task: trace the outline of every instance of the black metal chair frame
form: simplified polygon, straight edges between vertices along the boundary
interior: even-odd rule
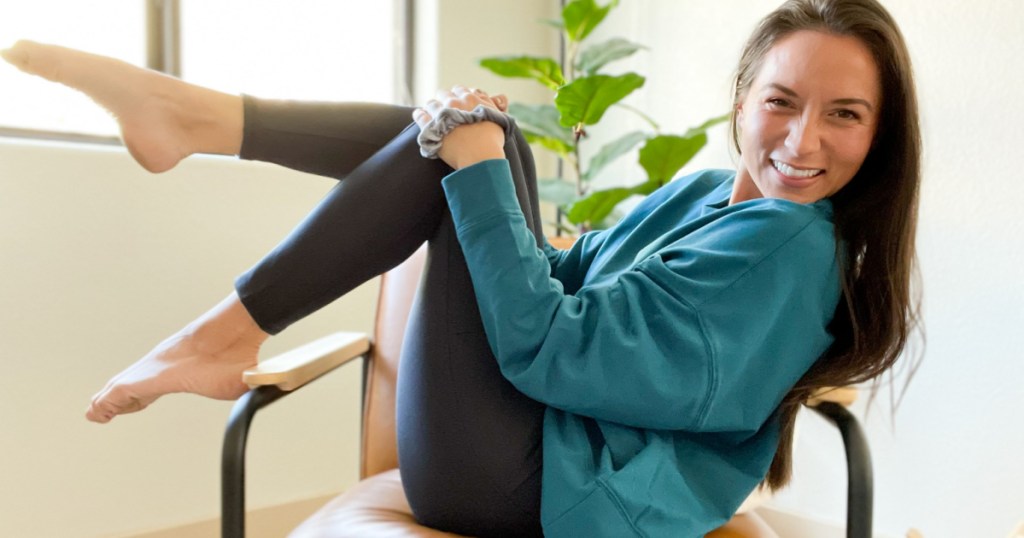
[[[257,411],[290,393],[273,386],[265,386],[251,390],[240,398],[233,407],[225,434],[222,455],[222,538],[245,538],[245,450],[249,429]],[[873,499],[873,473],[870,453],[866,437],[856,418],[842,405],[832,402],[822,402],[810,408],[823,416],[839,429],[845,449],[848,473],[846,538],[872,538]],[[363,392],[365,393],[366,376],[369,356],[363,354]]]

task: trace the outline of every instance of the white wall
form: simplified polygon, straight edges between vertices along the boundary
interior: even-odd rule
[[[0,414],[3,434],[0,462],[0,534],[7,536],[93,536],[159,527],[215,516],[218,512],[219,443],[230,404],[177,395],[160,400],[143,414],[121,417],[103,427],[85,421],[83,413],[92,395],[111,377],[232,290],[232,280],[274,245],[334,181],[280,171],[270,166],[208,157],[191,158],[169,174],[154,177],[141,170],[121,149],[31,143],[0,139],[0,304],[0,359],[6,371]],[[358,367],[310,386],[287,404],[277,404],[257,419],[250,452],[251,506],[281,503],[335,490],[356,476],[359,374]],[[372,283],[275,338],[265,347],[266,357],[337,329],[369,330],[376,287]],[[280,415],[284,405],[297,414]]]
[[[876,470],[876,530],[901,537],[912,526],[928,537],[1005,537],[1024,516],[1024,433],[1019,410],[1024,408],[1024,358],[1020,327],[1024,326],[1024,286],[1020,267],[1024,260],[1024,242],[1018,204],[1024,197],[1024,183],[1020,179],[1020,148],[1024,141],[1024,76],[1020,59],[1024,56],[1024,4],[1011,1],[966,2],[961,0],[884,0],[902,26],[915,62],[921,100],[926,152],[919,239],[927,339],[923,362],[892,424],[886,390],[866,418]],[[623,35],[652,48],[619,68],[636,70],[651,77],[633,103],[655,115],[671,131],[677,132],[728,109],[730,76],[744,40],[756,21],[781,2],[774,0],[651,0],[624,3],[611,16],[603,36]],[[777,505],[837,522],[843,521],[845,472],[836,432],[815,417],[804,417],[797,449],[796,479],[791,489],[775,501]],[[722,127],[690,168],[733,166]],[[641,125],[620,111],[613,117],[613,131]],[[624,165],[605,175],[640,179],[640,169]]]

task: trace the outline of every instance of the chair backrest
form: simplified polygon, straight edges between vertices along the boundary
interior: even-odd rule
[[[396,381],[400,354],[408,317],[421,276],[426,256],[426,244],[404,262],[381,277],[371,356],[366,374],[363,416],[360,476],[364,478],[398,467],[395,416]]]

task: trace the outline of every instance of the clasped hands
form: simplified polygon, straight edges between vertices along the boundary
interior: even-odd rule
[[[505,135],[502,127],[490,121],[481,121],[477,123],[460,125],[451,130],[444,138],[437,156],[454,169],[458,170],[486,160],[506,158],[503,150]],[[446,108],[470,111],[481,105],[503,112],[507,111],[508,101],[504,95],[491,96],[480,90],[457,85],[450,90],[440,90],[434,99],[428,100],[424,107],[414,110],[413,119],[421,129],[426,128],[433,118]]]

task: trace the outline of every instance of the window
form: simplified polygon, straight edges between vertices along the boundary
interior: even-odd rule
[[[0,46],[6,47],[21,37],[79,48],[122,59],[138,65],[145,64],[144,2],[86,2],[66,0],[36,0],[31,1],[7,2],[0,16]],[[108,135],[116,134],[116,126],[111,118],[83,95],[35,77],[26,76],[5,62],[0,62],[0,86],[3,97],[0,101],[0,126],[45,131],[64,131]]]
[[[396,22],[405,2],[352,0],[216,0],[178,0],[179,73],[184,80],[231,93],[248,93],[256,96],[316,100],[397,102],[398,59],[404,36]],[[0,38],[4,47],[20,37],[87,50],[116,57],[137,65],[146,65],[146,2],[82,2],[78,0],[24,0],[0,16]],[[5,99],[0,99],[0,127],[6,134],[21,135],[43,132],[51,137],[68,137],[68,132],[111,137],[118,131],[113,120],[84,96],[55,84],[22,74],[4,63],[0,67],[0,85]]]

